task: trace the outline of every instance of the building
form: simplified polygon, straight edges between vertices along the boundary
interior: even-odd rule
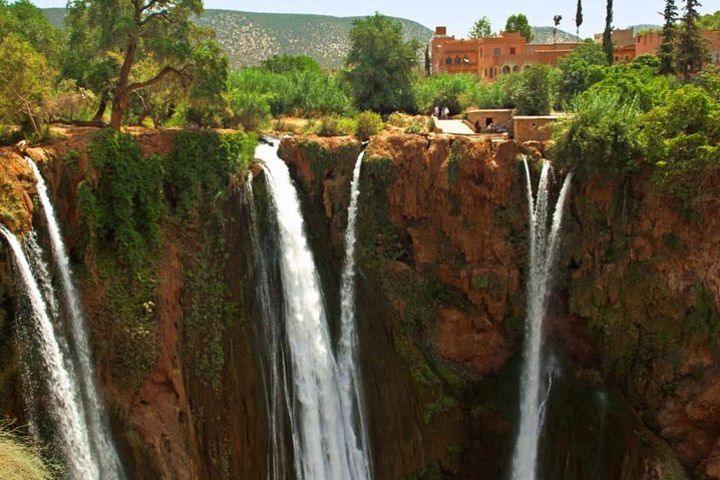
[[[491,82],[500,76],[521,70],[535,64],[554,65],[562,58],[569,55],[580,43],[531,44],[518,33],[503,33],[499,35],[474,39],[457,39],[453,36],[448,36],[446,27],[437,27],[430,44],[431,65],[432,73],[470,73],[476,75],[484,81]],[[628,63],[643,54],[656,54],[660,45],[660,32],[651,32],[635,35],[633,29],[617,29],[612,31],[612,39],[615,47],[614,60],[616,64]],[[713,64],[720,65],[720,30],[703,31],[704,37],[708,40]],[[598,33],[595,37],[595,43],[602,43],[603,35]]]
[[[567,55],[577,47],[578,43],[534,44],[529,44],[520,33],[510,32],[495,36],[473,39],[459,39],[447,35],[446,27],[437,27],[430,44],[432,73],[472,73],[484,80],[490,82],[502,75],[519,71],[531,65],[539,64],[554,65],[561,58]]]
[[[635,46],[636,56],[647,55],[656,55],[662,42],[662,33],[658,30],[639,34],[635,39]],[[706,30],[702,32],[703,37],[707,40],[711,58],[711,63],[715,65],[720,65],[720,30]]]

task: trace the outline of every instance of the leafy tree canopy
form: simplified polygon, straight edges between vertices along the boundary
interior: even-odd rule
[[[354,97],[357,108],[361,110],[370,110],[386,113],[397,111],[411,111],[414,107],[412,84],[413,70],[417,66],[419,45],[416,41],[407,42],[403,39],[402,26],[399,22],[380,14],[355,21],[350,34],[350,51],[346,60],[347,71],[345,77]]]
[[[532,42],[533,36],[532,29],[530,25],[527,17],[523,14],[516,14],[510,16],[507,20],[505,28],[505,32],[519,32],[528,42]]]
[[[0,40],[11,34],[16,34],[27,42],[38,52],[44,55],[50,64],[54,65],[58,63],[62,45],[62,33],[51,24],[43,12],[28,0],[19,0],[13,3],[9,3],[4,0],[0,0]]]
[[[700,17],[698,24],[701,29],[720,30],[720,10],[719,10],[711,14],[707,14]]]
[[[479,38],[488,37],[492,34],[492,30],[491,23],[487,16],[484,16],[475,22],[469,34],[470,38]]]
[[[321,66],[312,58],[305,55],[296,56],[290,55],[275,55],[263,61],[261,65],[263,69],[273,73],[286,73],[296,71],[307,71],[311,70],[316,71],[321,71]]]

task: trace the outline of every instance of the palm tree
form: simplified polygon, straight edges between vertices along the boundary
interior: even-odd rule
[[[557,35],[557,29],[561,22],[563,17],[560,15],[555,15],[553,19],[554,23],[553,35],[554,43],[555,44],[557,43],[556,39]]]

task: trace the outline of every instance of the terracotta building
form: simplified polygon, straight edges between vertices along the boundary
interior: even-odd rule
[[[492,81],[499,76],[520,70],[534,64],[555,65],[558,60],[571,52],[577,47],[578,43],[536,44],[529,44],[521,34],[515,32],[475,39],[458,39],[447,35],[446,27],[437,27],[430,44],[432,73],[472,73],[487,81]]]
[[[635,40],[635,50],[637,56],[648,54],[653,55],[657,53],[662,40],[660,31],[652,31],[637,36]],[[711,63],[715,65],[720,65],[720,30],[707,30],[702,32],[704,38],[707,40],[711,58]]]
[[[430,44],[431,65],[433,73],[473,73],[485,81],[492,82],[499,76],[520,70],[535,64],[555,65],[559,59],[570,54],[580,43],[530,44],[518,33],[504,33],[496,36],[474,39],[457,39],[453,36],[448,36],[446,27],[437,27]],[[617,29],[612,32],[612,38],[615,48],[614,59],[616,63],[627,63],[644,54],[656,54],[660,43],[660,32],[651,32],[636,36],[632,29]],[[703,32],[711,51],[712,63],[720,65],[720,30]],[[602,33],[594,36],[597,43],[602,43]]]

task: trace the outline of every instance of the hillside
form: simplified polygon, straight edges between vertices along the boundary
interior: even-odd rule
[[[553,43],[553,27],[532,27],[533,35],[533,39],[532,43],[540,44],[543,43]],[[578,42],[579,40],[577,36],[571,33],[558,29],[555,42],[560,43],[569,43]]]
[[[255,65],[274,54],[310,55],[327,68],[336,68],[340,66],[347,53],[349,47],[348,38],[352,23],[359,17],[336,17],[319,15],[255,13],[208,9],[198,20],[198,24],[213,28],[216,32],[218,41],[227,52],[233,67]],[[426,44],[431,37],[432,31],[416,22],[404,19],[397,19],[402,23],[407,39],[417,39],[421,44]],[[61,29],[63,24],[64,9],[60,8],[43,9],[50,21]]]

